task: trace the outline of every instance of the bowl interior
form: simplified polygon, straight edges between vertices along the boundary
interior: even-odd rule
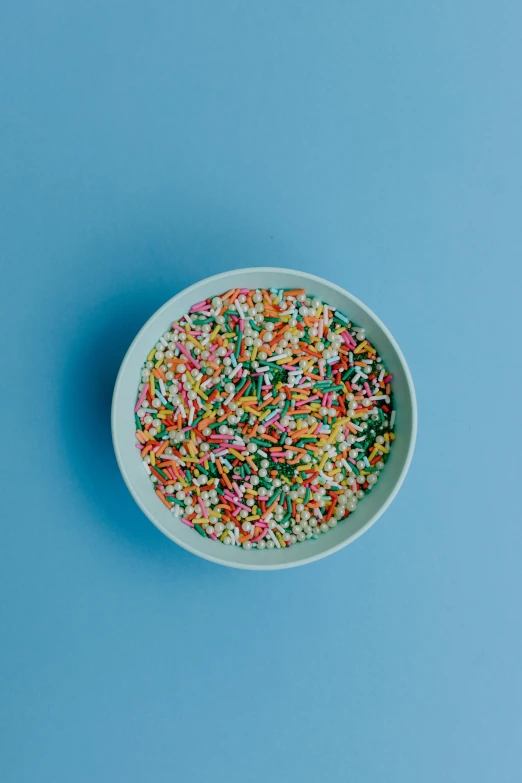
[[[207,278],[186,289],[168,301],[147,321],[130,346],[121,366],[115,386],[112,407],[112,427],[114,448],[122,475],[132,495],[145,514],[166,536],[193,553],[223,565],[251,569],[273,569],[289,567],[309,562],[336,551],[355,539],[373,524],[390,503],[401,485],[412,457],[416,434],[416,401],[410,373],[401,351],[386,327],[363,303],[336,285],[313,275],[279,268],[262,267],[236,270]],[[184,525],[159,501],[142,466],[138,451],[135,447],[134,405],[143,361],[161,334],[169,330],[171,323],[182,316],[194,303],[236,287],[264,287],[301,288],[338,308],[357,324],[365,328],[369,340],[375,345],[394,377],[393,386],[396,411],[395,440],[390,457],[375,487],[353,513],[326,534],[285,549],[246,551],[239,547],[226,546],[202,537],[194,530]]]

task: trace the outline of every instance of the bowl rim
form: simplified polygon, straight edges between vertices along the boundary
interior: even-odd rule
[[[412,461],[417,435],[418,413],[415,389],[410,369],[401,349],[390,331],[377,315],[363,302],[345,289],[325,278],[309,273],[283,267],[260,266],[233,269],[204,278],[181,290],[153,312],[138,332],[128,347],[119,369],[114,386],[111,405],[111,425],[112,441],[117,463],[127,488],[137,505],[149,520],[160,532],[175,543],[193,554],[206,560],[223,566],[245,570],[265,571],[286,569],[308,564],[335,553],[352,543],[373,526],[391,504],[402,486]],[[206,283],[225,281],[230,277],[241,273],[270,272],[275,270],[305,280],[326,285],[346,297],[365,312],[383,332],[392,345],[404,372],[410,396],[412,421],[408,448],[402,469],[395,483],[383,503],[365,524],[344,540],[323,551],[298,560],[285,563],[263,563],[261,557],[259,564],[231,562],[220,557],[218,552],[214,555],[203,552],[196,547],[180,540],[159,524],[135,490],[125,467],[124,460],[116,432],[116,421],[119,393],[126,368],[131,359],[134,347],[151,322],[157,318],[178,299],[196,290]]]

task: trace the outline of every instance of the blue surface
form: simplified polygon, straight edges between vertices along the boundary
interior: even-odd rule
[[[147,783],[164,781],[418,783],[519,781],[522,689],[520,470],[520,235],[522,152],[520,3],[479,3],[236,1],[42,3],[5,3],[0,34],[0,232],[2,248],[2,510],[1,779],[7,783]],[[319,273],[350,289],[381,316],[404,349],[416,382],[420,412],[419,441],[409,477],[391,509],[368,534],[342,553],[313,565],[283,573],[241,573],[200,561],[164,539],[136,508],[117,471],[109,434],[109,401],[119,362],[137,329],[164,300],[204,275],[257,263],[288,266]]]

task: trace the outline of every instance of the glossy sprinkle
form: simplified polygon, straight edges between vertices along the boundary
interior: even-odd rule
[[[135,409],[137,446],[159,500],[196,533],[230,546],[263,549],[284,548],[325,533],[356,510],[357,504],[376,484],[390,452],[395,417],[389,372],[361,328],[351,323],[346,315],[302,290],[261,290],[237,289],[197,304],[156,342],[143,364]]]

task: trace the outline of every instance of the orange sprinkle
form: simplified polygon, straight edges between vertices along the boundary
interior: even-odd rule
[[[172,506],[171,505],[164,496],[163,493],[158,490],[155,490],[156,493],[161,500],[168,509],[170,510]]]

